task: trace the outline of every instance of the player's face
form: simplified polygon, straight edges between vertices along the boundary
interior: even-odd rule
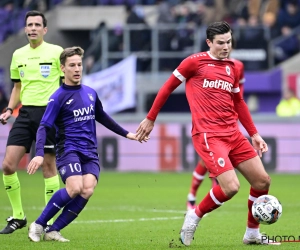
[[[43,24],[43,20],[41,16],[29,16],[27,19],[25,28],[25,32],[27,36],[30,43],[30,44],[34,45],[38,45],[42,43],[43,39],[43,37],[47,32],[47,27],[44,27]]]
[[[217,34],[214,38],[212,42],[208,39],[206,40],[209,47],[210,47],[210,51],[212,55],[218,59],[224,59],[229,57],[229,54],[232,48],[232,36],[230,32],[227,33],[218,35]]]
[[[78,55],[73,55],[75,56],[67,57],[66,60],[65,65],[61,65],[61,68],[65,75],[65,83],[68,85],[79,85],[81,80],[82,74],[82,58]]]

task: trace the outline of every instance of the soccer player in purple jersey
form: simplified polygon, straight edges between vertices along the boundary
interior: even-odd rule
[[[60,57],[61,68],[65,75],[65,83],[49,98],[48,105],[37,132],[36,155],[28,165],[28,174],[34,174],[39,167],[43,164],[44,156],[44,146],[47,132],[51,127],[55,126],[56,130],[56,140],[57,146],[56,155],[57,167],[63,182],[66,184],[66,188],[62,188],[55,193],[37,220],[32,223],[29,228],[29,240],[36,242],[40,241],[43,232],[45,241],[53,240],[63,242],[69,242],[59,232],[74,220],[83,209],[92,195],[97,184],[100,171],[97,149],[96,127],[95,120],[115,133],[132,140],[137,140],[135,134],[127,131],[120,126],[109,116],[105,112],[95,90],[80,83],[82,75],[82,59],[84,51],[79,47],[73,47],[64,49]],[[52,226],[47,227],[47,222],[63,208],[62,212],[55,221]],[[144,141],[148,141],[147,137]]]

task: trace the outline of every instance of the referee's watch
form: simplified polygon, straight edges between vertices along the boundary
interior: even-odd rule
[[[9,110],[11,113],[12,114],[13,113],[13,109],[8,107],[6,107],[5,112]]]

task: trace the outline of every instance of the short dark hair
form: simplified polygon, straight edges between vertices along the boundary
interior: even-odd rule
[[[216,35],[224,34],[230,32],[232,35],[232,31],[230,25],[225,21],[220,21],[218,22],[214,22],[209,25],[206,30],[206,35],[207,39],[209,39],[212,43]]]
[[[29,10],[26,14],[25,19],[25,27],[27,24],[27,20],[29,16],[41,16],[43,21],[43,26],[46,27],[47,27],[47,20],[44,15],[44,14],[38,11],[34,10],[30,11]]]
[[[65,64],[67,57],[70,57],[76,55],[80,55],[78,56],[83,57],[84,51],[81,47],[77,46],[75,46],[73,47],[65,48],[61,54],[60,57],[60,61],[61,65],[65,65]]]

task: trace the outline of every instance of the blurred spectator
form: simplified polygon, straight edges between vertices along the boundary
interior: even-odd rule
[[[191,11],[192,8],[193,7],[187,4],[180,5],[179,12],[176,18],[176,22],[181,28],[177,30],[178,46],[178,50],[181,51],[188,51],[190,47],[194,46],[193,45],[194,31],[196,27],[196,23],[194,22],[193,17],[194,17]],[[188,52],[191,54],[192,52],[193,51]]]
[[[300,11],[299,4],[297,0],[287,0],[286,3],[286,7],[283,9],[281,9],[278,15],[278,23],[280,28],[288,27],[290,28],[294,28],[300,25]]]
[[[288,88],[285,88],[283,92],[283,96],[276,108],[276,112],[278,116],[282,117],[286,117],[299,116],[300,114],[300,100],[295,96],[294,91]]]
[[[262,22],[263,26],[269,29],[270,34],[270,38],[273,39],[281,35],[281,33],[276,21],[276,17],[274,13],[270,12],[265,12],[262,18]]]
[[[299,38],[296,34],[292,34],[292,29],[286,26],[281,28],[281,32],[282,30],[282,39],[278,40],[280,41],[274,44],[275,48],[275,62],[276,64],[281,62],[289,58],[299,52],[300,47],[300,43]]]
[[[261,19],[265,12],[270,12],[274,14],[275,14],[278,12],[279,8],[279,0],[248,0],[247,3],[249,16],[255,16],[259,18],[257,19]]]
[[[149,28],[145,28],[142,30],[136,29],[138,30],[131,30],[130,33],[130,51],[133,52],[146,51],[150,51],[151,41],[151,35],[150,26]],[[147,26],[148,26],[145,19],[143,9],[137,6],[127,5],[126,6],[126,14],[127,12],[126,24],[143,24]],[[150,65],[152,61],[148,58],[139,58],[137,62],[137,71],[145,71],[149,70]]]
[[[106,29],[106,25],[105,22],[100,22],[98,26],[95,30],[91,31],[90,38],[91,43],[88,49],[86,50],[85,55],[84,62],[83,60],[84,66],[85,74],[88,74],[96,72],[100,70],[101,70],[101,64],[99,60],[100,60],[101,56],[101,45],[102,47],[101,38],[101,34],[102,30]]]
[[[175,5],[172,5],[169,1],[159,0],[157,2],[157,11],[158,15],[157,20],[157,25],[160,27],[164,25],[164,24],[169,25],[175,25],[176,23],[176,9]],[[159,32],[158,37],[159,41],[158,42],[158,50],[161,51],[168,52],[179,49],[178,48],[178,40],[177,36],[176,31],[172,30],[166,30],[162,29],[157,32]],[[173,65],[174,60],[173,59],[165,58],[160,58],[159,61],[159,69],[162,71],[167,71],[173,68],[174,64]]]
[[[205,6],[206,11],[205,16],[204,23],[207,24],[208,24],[214,21],[219,21],[223,20],[224,16],[226,16],[227,12],[227,9],[225,4],[225,0],[204,0],[203,2]]]

